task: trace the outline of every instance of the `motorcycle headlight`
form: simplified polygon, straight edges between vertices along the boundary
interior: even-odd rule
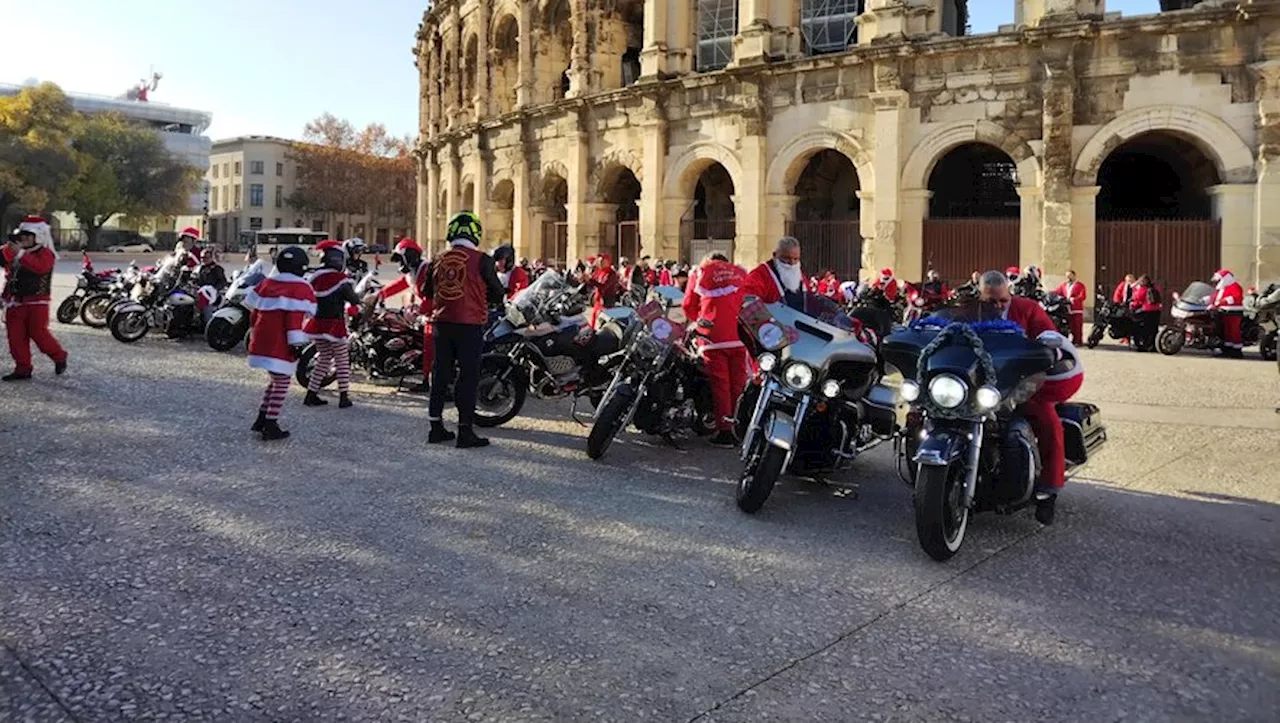
[[[1001,400],[1001,396],[998,390],[991,386],[982,386],[975,393],[975,400],[979,408],[985,410],[990,410],[998,406]]]
[[[788,386],[798,391],[803,391],[809,388],[812,384],[814,380],[814,372],[808,365],[798,362],[792,364],[785,369],[783,376],[783,380]]]
[[[778,358],[773,353],[763,353],[758,359],[758,364],[761,370],[765,372],[771,372],[777,367]]]
[[[840,395],[841,389],[840,383],[834,379],[827,379],[821,386],[821,392],[823,396],[829,399],[833,399]]]
[[[934,403],[945,409],[953,409],[963,404],[967,396],[967,387],[961,380],[951,374],[942,374],[932,380],[929,384],[929,394]]]
[[[905,380],[901,383],[900,392],[902,399],[908,402],[914,402],[919,399],[920,393],[920,387],[915,381]]]

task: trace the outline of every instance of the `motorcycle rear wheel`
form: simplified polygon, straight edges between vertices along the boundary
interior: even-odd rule
[[[586,449],[590,459],[600,460],[616,437],[623,432],[622,426],[630,408],[635,402],[635,393],[629,386],[620,385],[596,415],[588,437]]]
[[[503,425],[518,416],[526,400],[528,390],[527,383],[515,370],[501,378],[503,372],[510,366],[506,358],[495,360],[486,359],[482,361],[475,414],[475,425],[484,428],[491,428]]]
[[[943,467],[923,465],[919,467],[913,499],[918,540],[925,552],[936,561],[946,562],[958,552],[963,542],[970,514],[969,509],[957,509],[960,494],[963,488],[963,466],[955,463]]]
[[[113,337],[117,340],[124,343],[134,343],[145,337],[149,330],[149,326],[144,312],[131,311],[116,314],[112,320],[110,328]]]
[[[206,330],[206,339],[210,347],[216,351],[223,352],[229,351],[239,344],[243,337],[243,332],[238,329],[236,325],[226,319],[220,318],[212,318]]]
[[[1105,336],[1106,330],[1106,326],[1104,325],[1095,324],[1086,342],[1087,347],[1091,349],[1096,348]]]
[[[308,387],[313,372],[317,362],[318,349],[314,343],[308,343],[299,354],[295,374],[295,378],[301,386]],[[336,369],[331,369],[329,373],[321,380],[320,387],[325,388],[333,384],[336,380]]]
[[[72,324],[80,311],[80,297],[73,296],[65,299],[61,302],[56,311],[56,317],[59,322],[63,324]]]
[[[90,328],[104,328],[108,326],[107,313],[115,303],[111,295],[106,293],[98,293],[85,298],[81,304],[79,310],[80,319]]]
[[[759,511],[767,500],[781,475],[786,461],[786,451],[776,447],[764,440],[763,435],[757,432],[758,445],[763,445],[764,449],[753,453],[748,459],[740,476],[736,492],[736,503],[744,513],[753,514]]]
[[[1174,327],[1166,327],[1159,332],[1156,342],[1156,346],[1160,353],[1166,355],[1175,355],[1182,349],[1185,342],[1185,334],[1182,329]]]
[[[1261,356],[1264,361],[1276,361],[1278,349],[1277,346],[1280,341],[1277,331],[1273,330],[1265,335],[1260,342],[1260,352]]]

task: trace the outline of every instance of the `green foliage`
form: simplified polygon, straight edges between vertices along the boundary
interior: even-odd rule
[[[37,87],[24,89],[15,96],[0,97],[0,227],[8,228],[10,220],[25,213],[47,212],[53,208],[59,199],[60,192],[67,187],[78,171],[77,157],[69,142],[76,117],[65,94],[54,84],[46,83]]]

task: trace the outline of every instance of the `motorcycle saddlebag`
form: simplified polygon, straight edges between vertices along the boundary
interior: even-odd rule
[[[1057,405],[1057,412],[1062,422],[1064,434],[1065,459],[1072,467],[1086,464],[1088,460],[1106,441],[1106,427],[1101,423],[1100,410],[1095,404],[1068,402]]]
[[[867,417],[867,421],[871,426],[873,432],[879,436],[884,437],[892,436],[901,424],[905,423],[907,405],[901,401],[896,389],[878,383],[871,386],[863,400],[863,404]]]

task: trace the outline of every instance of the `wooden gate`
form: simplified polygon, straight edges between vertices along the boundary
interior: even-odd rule
[[[696,264],[707,254],[713,251],[720,251],[732,259],[734,254],[734,241],[736,237],[736,222],[733,218],[721,220],[689,220],[681,222],[680,251],[681,260]]]
[[[946,218],[923,220],[923,270],[934,269],[952,286],[967,282],[974,271],[1000,270],[1020,264],[1020,220],[1015,218]]]
[[[1101,284],[1109,296],[1126,274],[1131,273],[1136,277],[1146,273],[1165,294],[1164,313],[1167,321],[1172,292],[1182,292],[1193,280],[1207,281],[1221,265],[1221,223],[1216,220],[1147,220],[1143,221],[1097,221],[1096,226],[1096,260],[1095,283]]]
[[[542,231],[541,258],[550,268],[567,266],[568,258],[568,222],[544,221]]]
[[[641,244],[638,221],[622,221],[618,222],[601,222],[600,241],[601,251],[610,254],[616,262],[621,258],[627,258],[633,261],[639,258],[641,250]]]
[[[786,224],[786,233],[800,241],[802,253],[802,264],[810,275],[819,275],[827,269],[833,269],[841,280],[857,280],[861,266],[862,244],[859,220],[855,218],[846,220],[790,221]]]

